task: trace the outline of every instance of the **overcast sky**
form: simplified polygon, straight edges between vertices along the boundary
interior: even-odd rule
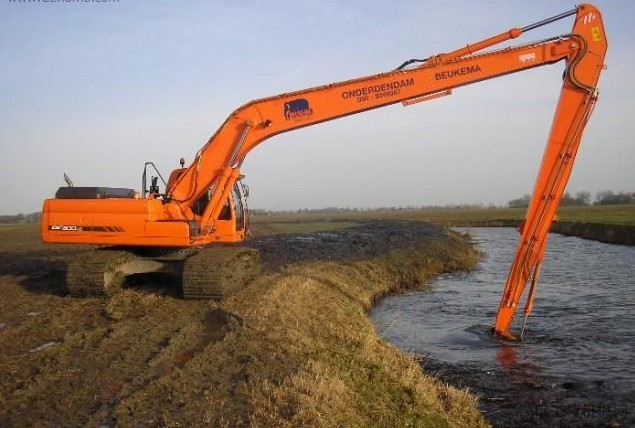
[[[188,162],[234,109],[252,99],[391,70],[408,58],[421,58],[457,48],[514,27],[520,27],[573,8],[575,1],[454,0],[450,1],[298,1],[121,0],[111,3],[25,2],[0,0],[0,214],[39,211],[43,198],[52,197],[66,172],[77,185],[139,188],[143,162],[154,160],[166,177],[182,155]],[[277,136],[256,147],[242,166],[251,190],[252,208],[277,209],[465,204],[501,204],[531,192],[560,89],[563,63],[458,88],[452,96],[408,107],[391,106]],[[634,81],[635,1],[599,0],[609,42],[608,67],[600,79],[600,99],[583,140],[568,191],[635,191],[635,143],[635,85]],[[562,34],[571,30],[572,18],[527,34],[514,44]]]

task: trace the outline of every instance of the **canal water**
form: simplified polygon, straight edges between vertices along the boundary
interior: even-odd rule
[[[518,239],[516,230],[508,228],[472,228],[458,230],[470,235],[483,255],[477,267],[471,272],[444,275],[437,278],[428,290],[386,297],[373,308],[371,316],[379,335],[417,358],[425,370],[454,385],[468,388],[479,396],[481,410],[494,426],[635,426],[635,247],[604,244],[578,238],[551,234],[534,305],[534,310],[527,323],[523,340],[515,343],[500,341],[489,334]],[[511,332],[519,333],[523,316],[520,310]]]

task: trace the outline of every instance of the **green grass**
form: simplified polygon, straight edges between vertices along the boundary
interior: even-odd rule
[[[309,222],[315,224],[319,222],[335,222],[389,219],[424,221],[428,221],[449,226],[474,226],[513,225],[524,218],[526,209],[516,208],[422,208],[422,209],[346,212],[320,212],[284,213],[254,216],[253,221],[256,225],[275,223],[292,223]],[[617,205],[615,206],[595,206],[561,207],[558,212],[559,220],[574,222],[589,222],[603,224],[614,224],[635,226],[635,205]]]
[[[635,226],[635,205],[615,205],[613,206],[591,206],[569,207],[561,207],[558,213],[560,221],[583,222],[605,224],[613,224]]]

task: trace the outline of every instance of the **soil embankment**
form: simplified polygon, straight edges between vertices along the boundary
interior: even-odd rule
[[[610,244],[627,245],[631,246],[635,245],[635,226],[627,224],[618,224],[594,222],[570,221],[557,221],[551,224],[550,232],[560,234],[566,236],[573,236],[581,238]],[[518,227],[520,221],[512,219],[505,219],[501,220],[493,219],[495,220],[468,222],[458,225],[464,227]]]
[[[555,222],[552,226],[551,231],[557,233],[567,236],[574,236],[595,241],[612,244],[627,245],[631,246],[635,245],[635,226],[623,224],[612,224],[589,222]]]
[[[219,302],[180,300],[174,278],[155,276],[139,280],[107,299],[76,299],[67,297],[62,279],[68,259],[82,249],[68,246],[46,247],[39,244],[36,229],[3,229],[0,250],[0,415],[0,425],[7,426],[131,426],[197,425],[308,426],[484,426],[473,396],[422,374],[416,361],[378,339],[366,313],[376,298],[388,292],[420,285],[434,274],[472,266],[477,256],[463,238],[432,225],[412,222],[368,222],[352,228],[314,233],[257,237],[251,244],[262,252],[264,273],[231,298]]]

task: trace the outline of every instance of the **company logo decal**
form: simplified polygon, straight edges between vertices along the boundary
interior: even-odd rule
[[[358,102],[364,102],[372,99],[377,100],[381,98],[388,98],[398,96],[401,92],[401,88],[411,86],[415,84],[414,77],[401,80],[397,80],[389,83],[375,84],[344,91],[340,94],[343,99],[354,99]]]
[[[479,65],[471,65],[473,66],[468,66],[435,73],[435,80],[441,80],[459,76],[480,72],[481,70]]]
[[[284,107],[284,115],[286,120],[296,120],[307,119],[313,114],[313,110],[311,109],[308,101],[304,98],[301,98],[285,102]]]

